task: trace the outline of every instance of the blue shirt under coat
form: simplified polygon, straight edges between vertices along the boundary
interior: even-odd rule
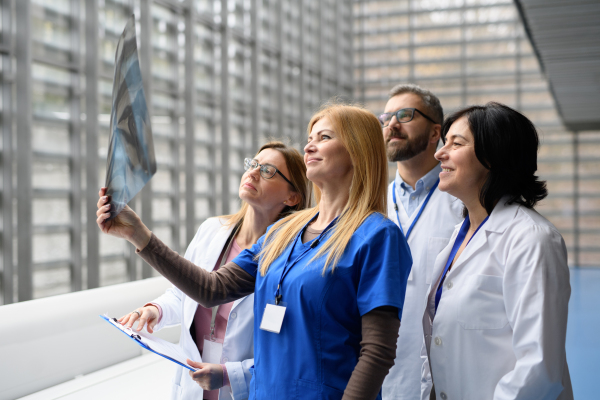
[[[409,184],[405,183],[398,172],[396,172],[395,182],[397,201],[401,203],[409,218],[410,218],[421,203],[427,196],[430,190],[436,182],[439,177],[439,173],[442,171],[441,164],[437,164],[436,166],[420,179],[417,182],[414,190]]]
[[[322,274],[325,256],[310,262],[332,231],[328,232],[316,247],[291,268],[281,286],[282,302],[288,304],[279,335],[259,329],[267,301],[274,300],[274,294],[287,261],[294,261],[313,242],[301,243],[301,232],[295,239],[295,246],[290,245],[271,265],[264,277],[257,271],[261,262],[254,259],[263,247],[264,236],[250,249],[244,251],[232,261],[256,278],[254,310],[255,314],[254,330],[255,364],[249,398],[259,400],[283,399],[340,400],[358,360],[361,347],[361,316],[378,307],[391,306],[398,308],[398,317],[401,317],[407,281],[412,262],[409,248],[398,227],[386,217],[377,213],[369,216],[353,234],[333,273]]]

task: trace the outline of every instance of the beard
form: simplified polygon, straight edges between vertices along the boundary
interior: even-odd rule
[[[408,137],[398,132],[391,132],[389,137],[386,140],[386,149],[389,162],[396,162],[405,161],[410,159],[423,152],[427,149],[429,142],[429,136],[427,132],[422,133],[413,139],[408,139]],[[405,140],[404,142],[389,142],[393,138],[399,138]]]

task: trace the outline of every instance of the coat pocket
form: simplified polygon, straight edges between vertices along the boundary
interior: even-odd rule
[[[179,384],[173,383],[172,382],[171,391],[171,399],[174,400],[182,399],[183,395],[183,389]]]
[[[476,275],[467,278],[464,284],[459,287],[455,285],[454,290],[460,290],[457,306],[457,320],[464,329],[502,329],[507,325],[508,321],[505,308],[503,294],[502,277],[498,276],[482,275]]]

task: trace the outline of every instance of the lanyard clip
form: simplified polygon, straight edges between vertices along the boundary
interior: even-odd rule
[[[276,290],[275,295],[275,305],[278,305],[280,303],[282,296],[280,293],[280,285],[282,284],[279,284]]]
[[[216,318],[219,306],[214,306],[216,307],[212,307],[212,315],[210,327],[210,339],[212,342],[215,336]]]

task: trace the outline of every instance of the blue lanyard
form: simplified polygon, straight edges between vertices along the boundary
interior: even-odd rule
[[[413,228],[420,217],[423,211],[430,199],[438,185],[440,180],[438,179],[429,192],[420,209],[417,215],[410,226],[405,236],[407,241]],[[393,197],[394,208],[397,216],[398,225],[404,236],[404,232],[399,216],[398,210],[398,205],[396,201],[396,193],[395,186],[396,188],[395,181],[393,183],[393,189],[392,193]]]
[[[440,301],[442,293],[443,287],[443,283],[450,266],[451,265],[458,250],[462,244],[465,238],[467,233],[470,226],[470,220],[468,214],[461,226],[448,259],[435,295],[435,311],[437,311],[438,305]],[[489,214],[478,227],[472,236],[467,243],[467,246],[480,229],[485,223],[489,219]]]
[[[290,263],[289,260],[294,251],[296,244],[300,238],[302,234],[310,222],[314,220],[316,216],[304,226],[297,235],[295,239],[289,254],[277,287],[275,294],[275,304],[278,305],[282,298],[281,291],[281,287],[284,279],[291,269],[296,264],[307,254],[312,250],[317,247],[321,240],[327,232],[335,226],[339,217],[336,217],[321,233],[294,261]]]

